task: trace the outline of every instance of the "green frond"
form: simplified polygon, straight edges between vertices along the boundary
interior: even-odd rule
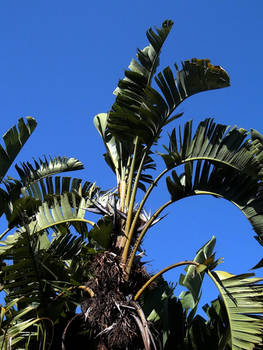
[[[151,28],[145,33],[150,44],[142,50],[138,49],[137,56],[138,61],[132,59],[132,60],[129,66],[129,71],[125,71],[125,78],[119,82],[118,88],[114,92],[117,96],[127,89],[133,92],[139,96],[143,89],[148,85],[150,85],[153,76],[159,64],[159,58],[161,51],[163,45],[171,29],[172,29],[173,23],[171,20],[165,20],[162,24],[161,28],[156,28],[155,31]]]
[[[195,166],[192,161],[185,164],[185,170],[179,177],[175,170],[172,171],[172,177],[167,177],[166,181],[168,190],[171,195],[171,199],[174,201],[191,196],[204,194],[211,195],[228,200],[237,206],[247,218],[251,224],[254,230],[259,235],[255,238],[263,245],[263,214],[262,209],[263,195],[261,182],[254,177],[241,173],[230,167],[221,167],[206,160],[204,161],[198,160]]]
[[[38,199],[43,201],[53,197],[54,196],[59,196],[64,193],[73,193],[77,196],[80,196],[90,200],[99,192],[99,188],[93,183],[86,181],[83,184],[83,180],[78,178],[64,177],[57,176],[53,177],[48,176],[44,179],[31,183],[22,189],[22,194],[25,196],[30,196],[33,198]]]
[[[17,171],[24,186],[31,184],[31,185],[37,181],[46,177],[54,175],[59,173],[64,172],[79,170],[84,168],[83,164],[78,160],[74,158],[61,157],[57,157],[51,158],[50,156],[49,162],[45,156],[43,161],[41,158],[38,162],[34,159],[34,167],[28,161],[27,163],[23,162],[20,168],[17,164],[15,167]]]
[[[185,268],[186,274],[181,274],[179,279],[180,284],[188,289],[188,291],[184,291],[178,296],[185,310],[193,309],[191,317],[193,317],[199,302],[200,298],[200,293],[204,275],[204,272],[197,274],[195,273],[196,267],[192,265],[189,265]],[[213,253],[216,241],[216,238],[213,236],[204,246],[199,249],[193,261],[194,261],[202,265]]]
[[[133,146],[130,142],[119,142],[116,138],[112,136],[107,127],[108,123],[108,114],[104,113],[100,113],[94,117],[94,124],[96,128],[101,136],[105,145],[107,152],[104,156],[106,162],[115,173],[117,177],[117,182],[126,177],[128,173],[128,169],[130,164],[130,157]]]
[[[76,205],[79,205],[81,198],[85,198],[86,202],[86,207],[92,206],[92,199],[99,193],[99,189],[95,183],[91,183],[87,181],[82,184],[82,180],[77,178],[65,177],[46,177],[46,178],[29,184],[21,189],[22,185],[19,181],[13,182],[9,181],[8,186],[8,193],[4,192],[5,197],[5,201],[2,205],[4,209],[8,222],[9,228],[21,225],[21,212],[26,210],[26,216],[30,218],[35,215],[38,207],[45,201],[52,204],[53,198],[60,198],[61,195],[67,193],[73,193],[76,198]]]
[[[5,148],[0,145],[0,180],[1,182],[6,173],[12,164],[17,155],[24,145],[31,134],[34,130],[37,124],[34,118],[30,117],[26,117],[27,124],[24,120],[22,117],[18,121],[18,130],[16,125],[14,126],[7,131],[3,136],[3,139],[5,144]]]
[[[93,225],[91,221],[87,220],[84,218],[86,211],[86,200],[82,197],[78,198],[72,193],[65,193],[58,196],[54,196],[49,200],[44,202],[39,206],[38,210],[35,214],[35,220],[31,221],[28,226],[31,233],[35,233],[52,228],[59,231],[64,232],[68,232],[69,225],[72,224],[79,233],[83,234],[88,232],[86,225],[87,223]]]
[[[257,146],[255,141],[251,142],[247,137],[249,132],[241,128],[233,127],[230,131],[228,126],[220,124],[216,124],[212,119],[204,119],[199,125],[193,137],[192,121],[185,123],[183,136],[179,127],[179,134],[173,128],[170,138],[168,153],[161,155],[166,164],[169,169],[187,162],[191,162],[197,160],[208,160],[221,166],[228,166],[234,169],[247,174],[259,177],[262,167],[258,159],[259,148]]]
[[[217,287],[220,293],[227,312],[230,330],[230,342],[232,350],[253,350],[256,345],[262,345],[263,339],[263,291],[262,278],[255,278],[253,274],[232,275],[222,271],[216,271],[209,274]]]
[[[142,304],[143,309],[148,321],[153,323],[155,328],[160,332],[162,345],[163,349],[172,347],[175,345],[183,348],[184,344],[186,316],[181,303],[174,295],[174,291],[172,287],[160,277],[157,281],[157,287],[150,291],[146,291],[143,297]]]
[[[182,68],[179,72],[177,65],[175,65],[177,73],[175,78],[173,73],[169,66],[165,68],[162,73],[159,73],[155,79],[165,98],[168,104],[170,109],[174,109],[185,99],[190,96],[200,92],[227,87],[230,85],[230,80],[228,75],[222,67],[212,65],[208,59],[194,59],[182,62]]]
[[[60,235],[56,237],[51,241],[46,233],[36,234],[31,233],[27,226],[24,231],[21,231],[10,241],[9,235],[5,241],[1,242],[0,253],[1,260],[8,261],[12,261],[12,264],[7,264],[2,267],[1,276],[1,283],[7,294],[6,301],[19,297],[23,297],[23,305],[31,305],[33,302],[38,304],[45,302],[50,304],[55,297],[60,288],[55,284],[68,285],[72,276],[71,265],[71,261],[77,258],[87,243],[80,237],[73,236],[72,234]]]
[[[5,334],[0,337],[0,341],[5,339],[11,342],[20,342],[19,345],[22,346],[32,341],[34,349],[34,344],[49,344],[52,339],[52,332],[53,326],[61,317],[65,318],[66,314],[72,315],[76,307],[77,298],[76,300],[72,294],[70,298],[63,299],[58,297],[62,291],[72,286],[72,283],[77,277],[79,282],[83,279],[87,280],[88,259],[87,258],[88,250],[87,243],[80,237],[70,234],[62,235],[55,237],[51,242],[45,233],[37,234],[31,234],[27,228],[26,230],[18,234],[10,240],[10,236],[8,236],[5,242],[1,242],[0,255],[1,260],[13,262],[2,265],[0,277],[2,287],[6,294],[5,300],[8,306],[3,309],[7,315],[8,307],[18,300],[18,312],[9,312],[5,319],[2,323],[1,328]],[[23,329],[29,328],[30,333],[23,333]],[[30,327],[38,322],[37,327]],[[83,260],[84,253],[86,257],[84,263]],[[48,348],[44,345],[40,349]]]
[[[227,74],[221,67],[210,64],[209,60],[200,60],[194,59],[183,63],[183,69],[179,72],[177,67],[177,78],[174,77],[172,70],[168,67],[156,77],[156,81],[164,96],[148,85],[143,90],[144,94],[137,98],[134,92],[130,92],[133,86],[131,84],[130,89],[124,89],[121,102],[117,98],[109,115],[109,120],[108,127],[112,134],[120,139],[129,138],[140,137],[143,143],[150,144],[156,142],[164,126],[182,115],[180,114],[171,117],[171,115],[179,104],[192,95],[200,92],[229,86],[229,78]]]

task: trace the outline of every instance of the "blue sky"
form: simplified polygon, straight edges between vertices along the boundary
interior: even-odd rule
[[[247,129],[254,128],[263,132],[262,96],[263,67],[262,62],[263,1],[230,0],[212,1],[205,0],[159,1],[136,0],[129,2],[116,0],[95,2],[81,0],[71,1],[12,0],[0,3],[0,96],[1,134],[15,123],[19,117],[30,115],[37,119],[38,127],[18,157],[16,161],[28,161],[43,155],[76,157],[84,163],[86,169],[73,175],[92,181],[107,189],[115,186],[115,180],[110,170],[104,163],[102,156],[104,147],[93,125],[94,114],[108,111],[114,100],[113,91],[131,59],[135,56],[137,47],[142,48],[147,45],[145,33],[148,27],[161,25],[162,21],[169,18],[176,23],[164,47],[161,62],[161,67],[192,58],[210,58],[212,62],[225,68],[231,77],[231,88],[204,93],[192,97],[178,108],[185,115],[173,124],[177,125],[193,118],[196,124],[206,117],[214,117],[217,122],[239,126]],[[238,209],[228,202],[213,198],[202,197],[184,200],[167,209],[168,217],[152,230],[145,242],[151,272],[155,272],[172,263],[194,257],[196,251],[214,234],[217,238],[216,256],[225,258],[225,263],[219,267],[233,273],[246,272],[262,258],[263,249],[256,241],[251,227]],[[146,209],[155,208],[169,198],[164,185],[156,191]],[[167,279],[176,281],[181,271],[173,271],[166,274]],[[209,292],[205,295],[212,300],[218,294],[208,282]]]

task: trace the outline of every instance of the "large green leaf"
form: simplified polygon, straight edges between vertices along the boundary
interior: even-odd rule
[[[98,194],[99,190],[95,183],[93,183],[86,181],[83,183],[82,179],[77,178],[65,177],[55,176],[57,177],[51,177],[49,176],[44,179],[40,179],[40,180],[36,182],[30,183],[22,189],[22,194],[25,196],[30,196],[36,199],[39,199],[43,201],[65,193],[73,193],[78,196],[91,200]]]
[[[203,161],[201,156],[196,158],[187,158],[187,154],[185,154],[184,170],[179,176],[175,170],[172,171],[172,177],[168,176],[166,180],[167,187],[171,195],[171,199],[174,201],[190,196],[202,194],[206,194],[227,199],[238,207],[249,220],[258,236],[256,239],[263,245],[263,211],[262,209],[263,197],[261,181],[261,161],[258,155],[258,151],[254,142],[251,144],[244,143],[244,147],[240,142],[240,136],[237,137],[239,148],[235,151],[231,151],[230,146],[224,148],[224,152],[219,152],[214,157],[214,159],[203,156]],[[176,158],[176,164],[180,163],[179,152],[174,152],[171,157]],[[186,142],[182,148],[192,147],[190,141],[187,147]],[[170,159],[166,158],[166,163],[171,165]],[[254,148],[256,156],[253,155],[252,149]],[[222,159],[220,154],[225,153]],[[243,162],[241,156],[244,155]],[[254,176],[247,175],[253,173]],[[242,164],[246,166],[245,169]]]
[[[56,286],[56,281],[62,285],[69,284],[70,280],[70,261],[78,256],[86,243],[81,237],[77,237],[70,234],[60,234],[51,241],[46,233],[37,234],[30,232],[30,228],[26,225],[25,230],[20,230],[19,235],[13,236],[12,239],[8,236],[5,242],[1,242],[0,253],[1,260],[13,262],[2,267],[1,278],[1,282],[8,295],[6,299],[11,300],[15,297],[23,297],[23,304],[35,302],[39,304],[43,302],[43,298],[54,298],[58,289]]]
[[[12,215],[13,217],[15,208],[21,199],[21,193],[25,196],[30,196],[36,199],[45,200],[47,196],[71,191],[79,193],[82,195],[86,196],[88,190],[92,185],[86,181],[81,187],[80,185],[83,180],[67,177],[62,179],[58,177],[53,180],[51,175],[61,172],[71,171],[75,170],[82,169],[84,165],[74,158],[56,157],[48,162],[46,157],[44,161],[40,160],[40,164],[35,161],[35,168],[29,163],[22,163],[22,168],[19,168],[16,164],[16,168],[22,181],[9,177],[3,180],[6,190],[0,189],[0,216],[4,213],[6,214],[8,221]]]
[[[149,41],[149,45],[143,50],[138,50],[137,56],[138,60],[132,60],[129,67],[130,70],[125,72],[125,78],[119,82],[118,87],[114,93],[117,95],[116,100],[109,115],[105,114],[97,115],[94,120],[95,125],[102,137],[104,141],[107,151],[105,158],[108,164],[113,168],[117,175],[118,179],[124,180],[127,173],[130,161],[130,155],[133,151],[133,137],[123,138],[121,143],[117,141],[109,128],[109,121],[111,124],[111,114],[121,106],[126,106],[128,100],[128,105],[132,110],[134,103],[138,106],[143,102],[144,90],[151,82],[153,76],[159,63],[159,56],[163,45],[173,25],[172,21],[163,21],[162,27],[160,29],[156,28],[156,33],[151,27],[147,32],[147,37]]]
[[[79,170],[84,168],[83,164],[78,160],[74,158],[61,157],[57,157],[51,158],[50,156],[49,162],[45,156],[43,161],[41,158],[38,163],[35,159],[34,163],[35,167],[28,162],[27,163],[23,162],[20,168],[17,164],[15,167],[17,171],[24,186],[26,186],[42,179],[45,177],[54,175],[63,172]]]
[[[186,332],[185,344],[189,345],[185,349],[198,350],[208,349],[219,350],[223,350],[218,347],[218,337],[212,336],[211,331],[209,328],[205,319],[199,315],[196,315],[196,316],[192,321],[191,323],[187,325]],[[224,350],[231,350],[229,349],[225,349],[224,347]]]
[[[187,287],[188,291],[187,292],[183,291],[179,296],[180,301],[181,300],[183,307],[187,310],[190,308],[194,309],[197,305],[199,301],[200,297],[200,293],[204,275],[204,272],[196,274],[195,271],[196,267],[192,265],[188,265],[185,269],[186,273],[185,275],[181,274],[180,279],[180,285]],[[213,236],[205,245],[198,250],[194,259],[195,262],[202,264],[212,255],[214,247],[217,239]]]
[[[3,138],[5,145],[4,149],[0,144],[0,181],[1,181],[12,164],[17,155],[22,148],[25,143],[34,130],[37,124],[34,118],[30,117],[26,117],[27,122],[25,123],[24,119],[20,118],[18,122],[18,131],[16,126],[14,126],[7,131],[3,136]]]
[[[7,337],[0,337],[11,340],[20,342],[21,349],[27,348],[24,344],[30,343],[30,349],[40,348],[44,350],[49,347],[42,344],[45,342],[50,344],[53,337],[52,332],[53,324],[60,324],[59,321],[64,320],[69,316],[68,321],[74,314],[76,304],[79,300],[79,292],[77,299],[73,292],[74,286],[69,298],[64,298],[59,296],[68,290],[67,289],[71,290],[73,286],[87,280],[88,261],[87,254],[87,244],[82,238],[69,234],[56,236],[51,243],[45,233],[37,234],[31,234],[29,229],[19,233],[19,235],[5,246],[6,250],[0,247],[0,259],[9,262],[2,267],[0,277],[2,287],[6,293],[5,302],[12,302],[16,297],[22,297],[17,309],[22,311],[9,321],[9,317],[1,329],[7,331]],[[23,333],[23,327],[29,326],[34,324],[34,320],[36,322],[40,321],[40,329],[32,327],[29,329],[30,333]],[[36,311],[27,313],[32,304],[35,306]],[[40,336],[43,330],[44,341]],[[74,282],[77,276],[79,277],[75,283]],[[14,324],[16,318],[18,322]],[[57,325],[57,330],[61,327]],[[85,262],[83,257],[85,253]]]
[[[95,225],[89,232],[89,238],[97,242],[101,247],[105,249],[109,248],[109,246],[113,230],[113,223],[111,218],[106,216],[105,218],[99,220]]]
[[[230,330],[230,343],[232,347],[232,350],[254,350],[256,345],[262,345],[263,337],[263,285],[259,283],[263,280],[262,278],[255,278],[253,274],[232,275],[222,271],[216,271],[209,274],[211,277],[218,289],[220,293],[227,312]]]
[[[231,346],[229,346],[229,338],[230,334],[229,329],[229,325],[227,313],[223,302],[221,297],[219,296],[217,299],[212,301],[210,306],[207,304],[203,306],[203,309],[209,318],[209,319],[206,323],[207,327],[209,330],[210,336],[213,340],[215,344],[210,348],[214,349],[223,350],[231,350]]]
[[[94,124],[101,136],[105,145],[107,151],[104,155],[105,160],[110,167],[115,173],[117,178],[118,185],[122,180],[123,182],[128,175],[128,172],[131,160],[130,155],[134,147],[130,142],[119,142],[116,138],[112,136],[107,127],[108,123],[108,113],[102,113],[94,116]]]
[[[131,98],[124,95],[123,99],[126,99],[126,103],[118,103],[118,97],[109,115],[108,125],[112,134],[120,139],[130,139],[136,136],[140,137],[143,143],[150,145],[157,140],[164,126],[182,114],[170,117],[178,105],[188,97],[196,93],[213,89],[229,86],[229,78],[226,72],[220,67],[211,65],[207,60],[200,60],[194,59],[191,61],[185,61],[182,71],[177,71],[177,78],[174,77],[172,71],[169,67],[164,70],[163,74],[159,73],[156,80],[163,94],[163,96],[153,88],[147,85],[144,89],[144,95],[135,103],[131,103]]]
[[[226,87],[230,85],[230,80],[228,75],[222,67],[212,65],[208,59],[200,59],[193,58],[193,59],[182,62],[182,68],[179,72],[178,68],[175,64],[177,75],[175,79],[172,70],[168,67],[164,69],[163,73],[159,73],[155,80],[162,91],[167,101],[170,108],[173,109],[181,103],[186,98],[194,94],[204,91]]]
[[[91,222],[84,218],[86,211],[86,200],[82,197],[77,199],[73,193],[65,193],[59,196],[54,196],[51,200],[43,202],[39,207],[37,212],[35,214],[35,220],[29,223],[29,228],[30,232],[35,233],[50,229],[51,228],[56,229],[59,231],[68,232],[68,228],[70,224],[73,224],[76,229],[80,231],[80,233],[87,232],[87,229],[82,227],[86,227],[86,224]],[[78,225],[78,222],[82,224],[81,229]]]
[[[259,235],[258,240],[263,234],[263,214],[260,206],[263,200],[260,183],[255,179],[243,174],[236,173],[231,170],[217,167],[205,160],[202,164],[200,160],[195,169],[189,166],[184,173],[178,176],[176,172],[172,170],[172,176],[173,180],[169,177],[167,177],[167,186],[173,200],[176,201],[183,198],[195,195],[205,194],[223,198],[232,202],[244,213],[251,223],[255,231]]]
[[[120,105],[123,103],[126,105],[126,96],[133,104],[137,104],[140,100],[143,95],[143,89],[147,86],[151,84],[152,77],[154,75],[159,64],[159,59],[162,47],[174,23],[170,20],[165,20],[162,24],[161,28],[156,28],[156,32],[151,28],[145,33],[150,44],[142,50],[138,49],[137,56],[138,61],[132,59],[132,60],[129,66],[129,70],[125,71],[125,78],[119,82],[118,88],[114,92],[117,96],[117,100]]]
[[[12,210],[12,204],[10,203],[13,203],[18,199],[20,198],[22,186],[22,183],[19,181],[10,177],[6,178],[8,179],[3,180],[3,184],[5,185],[6,189],[0,188],[0,216],[1,216],[5,213],[7,217],[11,214]]]
[[[228,166],[239,171],[241,171],[253,176],[262,177],[262,167],[259,160],[260,150],[256,141],[251,142],[247,137],[248,133],[245,129],[234,127],[229,130],[228,126],[220,124],[216,124],[212,119],[204,119],[199,125],[194,135],[192,129],[192,121],[185,123],[183,135],[182,135],[180,127],[178,135],[175,129],[171,132],[169,147],[166,154],[161,154],[168,168],[172,168],[187,162],[191,162],[199,159],[204,160],[208,160],[214,163],[219,163],[220,166]]]
[[[25,211],[28,218],[31,218],[35,216],[37,209],[44,202],[46,202],[52,206],[54,198],[60,199],[61,194],[73,193],[75,196],[75,202],[69,202],[78,206],[83,198],[85,198],[86,208],[92,206],[93,206],[92,199],[99,194],[99,188],[93,183],[85,181],[82,186],[82,180],[77,178],[65,177],[58,177],[53,178],[48,176],[44,180],[43,178],[38,181],[29,184],[21,189],[22,185],[18,180],[9,181],[7,189],[8,189],[8,193],[3,191],[5,202],[2,206],[7,218],[9,228],[21,225],[21,212]]]

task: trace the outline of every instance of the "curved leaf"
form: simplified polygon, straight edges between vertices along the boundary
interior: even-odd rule
[[[134,137],[139,133],[142,138],[145,132],[144,129],[140,130],[140,126],[145,126],[141,118],[137,115],[147,99],[144,91],[150,86],[153,75],[154,74],[159,63],[159,56],[163,45],[173,25],[172,21],[167,20],[163,22],[161,29],[156,29],[157,34],[150,28],[147,32],[147,37],[150,43],[144,50],[138,50],[137,56],[139,63],[133,59],[129,67],[130,70],[125,71],[125,78],[119,82],[118,87],[114,92],[117,96],[115,101],[109,114],[108,127],[112,135],[127,141],[128,139],[131,143]],[[136,129],[136,133],[134,134],[135,130],[131,129],[129,134],[129,129],[131,125]]]
[[[185,172],[178,176],[176,172],[172,170],[172,178],[168,176],[166,180],[168,189],[171,195],[171,199],[174,201],[194,195],[207,194],[223,198],[228,200],[237,206],[249,220],[253,228],[258,235],[257,239],[263,246],[263,194],[261,182],[255,178],[239,172],[229,167],[221,167],[206,160],[204,161],[198,160],[195,166],[190,162],[185,164]]]
[[[130,71],[125,71],[125,78],[119,82],[119,86],[114,92],[117,96],[120,94],[125,94],[125,90],[130,90],[131,93],[133,93],[139,97],[140,92],[148,85],[150,85],[153,76],[159,63],[159,58],[161,51],[163,45],[174,23],[170,20],[165,20],[162,24],[161,28],[156,28],[156,32],[151,28],[145,33],[150,44],[142,50],[138,49],[137,56],[138,62],[133,58],[129,66]],[[120,100],[122,99],[120,96]]]
[[[200,60],[194,59],[191,61],[184,61],[182,70],[177,72],[177,78],[174,78],[173,74],[170,68],[168,67],[156,77],[156,81],[163,94],[164,98],[156,90],[149,86],[144,87],[144,94],[139,99],[135,97],[131,93],[125,92],[120,103],[116,100],[109,115],[109,128],[112,134],[120,139],[129,138],[137,136],[141,138],[143,143],[151,144],[157,140],[161,132],[163,127],[182,114],[171,116],[176,107],[188,97],[196,93],[200,92],[229,86],[229,76],[221,67],[210,64],[209,60]]]
[[[93,224],[92,222],[84,218],[86,210],[86,200],[82,197],[77,204],[76,196],[72,193],[65,193],[59,196],[54,197],[49,201],[45,201],[39,206],[38,210],[35,215],[35,220],[29,223],[28,227],[31,233],[35,233],[52,228],[62,232],[68,232],[68,225],[72,223],[79,233],[83,234],[84,231],[87,232],[86,223]],[[78,225],[80,222],[81,226]],[[20,229],[24,230],[23,228]]]
[[[27,187],[21,188],[22,184],[16,180],[12,180],[16,183],[9,181],[7,185],[6,180],[5,183],[9,192],[7,194],[5,191],[0,192],[0,196],[3,193],[4,202],[2,206],[7,218],[9,229],[23,225],[23,214],[21,217],[21,213],[25,213],[28,219],[34,219],[36,213],[39,206],[46,202],[52,206],[54,198],[60,199],[61,194],[73,193],[75,196],[75,205],[79,206],[81,200],[85,197],[86,208],[93,206],[92,199],[98,194],[99,189],[96,185],[86,181],[83,185],[81,184],[82,180],[81,179],[66,177],[48,177],[32,183],[29,183]]]
[[[253,278],[254,274],[231,275],[231,274],[221,271],[216,271],[209,274],[217,287],[220,293],[227,312],[230,330],[230,339],[232,347],[232,350],[245,350],[254,349],[256,345],[261,345],[263,340],[263,285],[259,283],[263,280],[262,278]]]
[[[57,157],[51,158],[50,156],[49,162],[45,156],[44,159],[45,160],[39,159],[38,163],[35,159],[34,164],[34,168],[29,162],[25,163],[25,162],[20,165],[22,166],[14,165],[17,171],[24,186],[28,186],[26,185],[31,184],[45,177],[57,174],[63,172],[79,170],[84,168],[83,164],[78,160],[74,158],[61,157]]]
[[[204,119],[199,125],[193,137],[192,134],[192,121],[185,123],[183,136],[179,128],[179,136],[174,128],[171,134],[169,146],[167,154],[161,154],[166,164],[167,168],[172,168],[187,162],[200,159],[204,160],[208,160],[221,166],[228,166],[234,169],[254,176],[261,177],[262,166],[259,161],[259,155],[260,149],[255,141],[251,142],[247,137],[248,133],[245,129],[234,127],[229,130],[228,126],[214,123],[213,119]]]
[[[222,67],[212,65],[209,59],[200,59],[192,58],[194,59],[182,62],[182,70],[179,71],[177,65],[175,65],[177,73],[176,79],[174,76],[172,71],[169,67],[165,68],[163,72],[158,74],[155,80],[165,97],[170,109],[176,108],[183,100],[192,95],[204,91],[226,87],[230,85],[230,80],[228,75]]]
[[[22,297],[19,306],[19,310],[26,310],[28,306],[33,304],[38,307],[37,314],[31,314],[20,320],[19,325],[37,315],[40,316],[49,317],[51,323],[59,319],[61,313],[69,311],[74,312],[76,306],[71,299],[63,300],[57,298],[58,294],[63,289],[71,285],[72,279],[76,278],[76,270],[84,274],[87,267],[87,260],[83,271],[81,259],[82,248],[86,252],[87,243],[82,238],[71,235],[73,234],[61,235],[55,238],[50,242],[46,234],[31,234],[27,228],[25,231],[21,231],[12,244],[7,244],[5,249],[0,249],[2,259],[11,261],[11,264],[7,264],[1,268],[1,284],[7,294],[5,298],[7,302],[11,301],[18,297]],[[24,338],[28,342],[28,333]]]
[[[7,131],[3,136],[3,138],[5,145],[4,149],[0,144],[0,182],[3,178],[19,152],[22,148],[25,143],[36,127],[37,124],[34,118],[30,117],[26,117],[27,123],[25,123],[23,118],[18,119],[18,131],[16,126],[14,126]]]
[[[55,176],[57,177],[47,177],[44,179],[40,179],[39,181],[28,184],[27,187],[22,189],[22,194],[25,196],[30,196],[36,199],[42,200],[42,201],[50,199],[55,196],[58,196],[64,193],[74,193],[75,195],[83,197],[90,200],[96,195],[98,194],[99,190],[95,183],[93,183],[86,181],[82,184],[82,179],[77,178],[65,177]]]

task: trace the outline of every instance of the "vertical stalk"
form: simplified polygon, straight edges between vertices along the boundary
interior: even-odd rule
[[[121,179],[120,184],[120,199],[121,197],[120,205],[120,209],[123,213],[124,210],[125,204],[125,196],[127,185],[125,180]]]
[[[132,186],[132,181],[134,173],[135,167],[136,158],[137,154],[138,142],[138,135],[135,140],[134,150],[133,157],[129,174],[128,182],[128,186],[127,191],[125,202],[125,203],[128,208],[128,204],[130,201],[131,192]],[[130,208],[130,203],[129,205],[129,210]]]
[[[145,157],[147,153],[146,149],[141,159],[140,165],[137,171],[137,175],[136,176],[130,201],[129,206],[126,224],[125,229],[125,243],[122,255],[122,263],[126,263],[127,258],[130,245],[132,237],[133,232],[130,232],[130,226],[131,226],[133,210],[137,191],[139,181],[142,170]]]
[[[136,155],[137,155],[138,141],[139,140],[138,135],[135,139],[134,146],[134,151],[132,160],[129,174],[128,179],[128,187],[127,187],[127,183],[125,180],[125,191],[123,194],[124,198],[123,196],[122,203],[123,201],[123,207],[128,207],[127,219],[126,220],[125,231],[124,236],[121,236],[119,241],[118,239],[118,248],[122,248],[125,243],[127,239],[127,236],[126,231],[128,230],[127,225],[130,225],[130,222],[132,217],[133,205],[131,206],[130,200],[132,185],[132,181],[135,169]],[[126,194],[126,190],[127,188],[127,193]],[[124,202],[125,199],[125,204]]]
[[[139,206],[131,225],[128,236],[130,236],[132,237],[138,220],[139,216],[144,205],[154,187],[157,184],[161,177],[169,171],[170,170],[166,168],[163,172],[161,172],[151,184],[148,189],[143,198]]]

